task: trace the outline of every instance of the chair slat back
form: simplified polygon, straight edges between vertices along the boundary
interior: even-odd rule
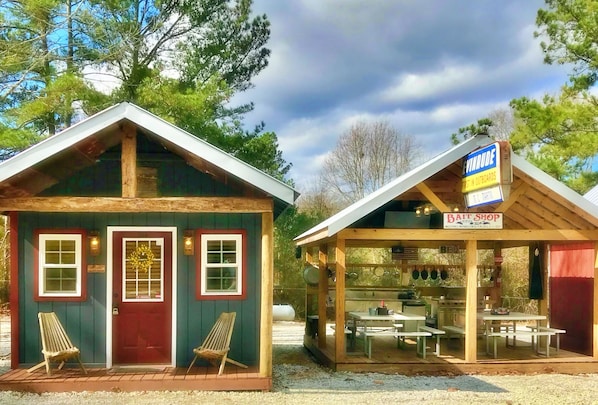
[[[229,349],[230,342],[232,335],[236,315],[235,311],[230,313],[222,313],[217,320],[209,333],[201,347],[202,349],[209,350],[220,351]]]
[[[42,347],[45,352],[59,352],[73,348],[73,345],[58,318],[54,312],[46,313],[40,313],[38,315],[42,341]]]

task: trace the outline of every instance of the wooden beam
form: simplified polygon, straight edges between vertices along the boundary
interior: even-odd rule
[[[449,212],[451,211],[448,207],[429,187],[423,182],[416,185],[417,189],[441,212]]]
[[[505,229],[501,230],[479,229],[395,229],[378,228],[376,229],[350,228],[340,231],[337,235],[339,239],[354,240],[390,241],[395,240],[465,240],[487,240],[492,241],[496,240],[513,241],[535,241],[539,240],[552,241],[594,241],[598,240],[598,230],[557,229],[553,230],[531,229]]]
[[[338,239],[335,246],[336,272],[335,309],[335,326],[336,330],[335,337],[335,358],[337,363],[343,361],[346,356],[346,351],[345,334],[343,333],[345,325],[345,286],[346,263],[345,256],[345,241],[342,239]]]
[[[137,194],[137,174],[136,167],[137,163],[136,134],[136,128],[130,125],[128,125],[122,128],[121,160],[122,182],[122,198],[135,198]]]
[[[272,348],[273,296],[273,271],[274,267],[273,262],[273,216],[272,212],[262,213],[261,230],[261,282],[260,331],[260,341],[259,346],[260,350],[259,373],[260,377],[272,377]]]
[[[29,198],[0,199],[0,212],[22,211],[45,212],[191,212],[232,213],[263,213],[272,211],[272,200],[267,198],[225,197],[178,197],[144,198],[92,197],[32,197]]]
[[[326,302],[328,295],[328,285],[327,262],[328,262],[327,245],[320,245],[318,252],[319,272],[318,295],[318,348],[324,348],[327,346],[326,341],[326,323],[327,319]]]
[[[477,363],[477,279],[478,275],[477,264],[477,242],[474,240],[466,240],[466,256],[465,260],[466,272],[466,301],[465,324],[465,361],[468,363]]]
[[[503,202],[496,208],[495,212],[505,212],[517,201],[520,196],[525,194],[530,188],[527,183],[520,182],[519,186],[514,190],[512,190],[507,200]]]

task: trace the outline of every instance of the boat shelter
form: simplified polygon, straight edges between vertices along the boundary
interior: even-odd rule
[[[403,175],[295,238],[306,264],[304,276],[307,282],[305,347],[324,363],[337,370],[386,371],[409,373],[546,371],[578,372],[598,370],[598,270],[597,265],[598,207],[582,196],[512,152],[509,144],[482,135],[470,138]],[[518,343],[513,352],[501,346],[510,336],[508,327],[486,319],[500,318],[500,311],[510,311],[501,295],[502,265],[512,248],[524,248],[529,269],[529,293],[538,305],[525,319],[538,320],[515,328],[516,332],[530,336],[532,342]],[[432,330],[443,330],[440,355],[435,355],[435,334],[427,338],[428,354],[423,356],[420,346],[412,351],[397,349],[397,342],[410,333],[386,331],[390,338],[360,339],[355,323],[377,307],[397,313],[407,312],[411,304],[424,306],[426,323],[433,318]],[[379,249],[388,251],[391,259],[385,262],[351,263],[347,259],[353,249]],[[357,279],[366,273],[372,279],[393,279],[385,287],[361,288]],[[435,263],[421,256],[425,248],[449,257],[460,257],[462,261]],[[564,259],[555,251],[569,250],[576,257],[580,246],[585,248],[584,259]],[[454,273],[463,279],[457,287],[444,280]],[[492,355],[491,337],[499,337],[498,355]],[[490,262],[482,262],[480,251],[490,251]],[[482,173],[485,165],[495,170]],[[536,347],[536,351],[524,349],[526,345]],[[370,353],[360,349],[370,344]],[[491,329],[484,331],[484,324],[490,324]]]

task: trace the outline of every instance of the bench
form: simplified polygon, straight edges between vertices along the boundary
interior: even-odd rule
[[[350,348],[353,349],[354,347],[353,332],[349,327],[345,326],[344,329],[344,334],[346,338],[346,348]],[[330,325],[330,327],[335,333],[336,326],[334,325]]]
[[[560,348],[560,335],[566,333],[566,330],[562,329],[554,328],[543,326],[529,326],[527,327],[533,331],[541,331],[552,332],[556,338],[556,353],[558,353]],[[535,344],[535,339],[533,335],[531,340],[532,346],[532,348]],[[548,356],[548,350],[547,352],[547,358]]]
[[[460,340],[461,344],[464,345],[465,332],[464,328],[457,326],[452,325],[448,325],[446,326],[442,326],[442,328],[446,333],[447,338],[451,338],[455,336],[457,336]]]
[[[425,360],[426,352],[426,338],[432,336],[431,332],[415,331],[410,332],[397,330],[372,330],[368,328],[368,330],[361,332],[365,339],[364,344],[364,350],[366,355],[371,359],[371,345],[373,337],[387,336],[391,336],[398,339],[397,345],[400,349],[401,342],[407,337],[413,337],[417,339],[417,348],[421,348],[421,355]],[[416,349],[417,353],[420,354],[420,350]]]
[[[436,336],[436,346],[434,354],[437,356],[440,356],[440,336],[446,334],[446,331],[427,326],[419,326],[418,329],[420,331],[428,332],[432,334],[432,336]]]
[[[489,339],[487,338],[492,338],[493,342],[493,354],[494,358],[497,358],[497,338],[500,337],[508,338],[510,336],[515,340],[517,336],[529,336],[533,339],[540,336],[551,336],[555,334],[553,332],[545,331],[519,330],[506,330],[508,331],[490,332],[486,334],[486,353],[491,354],[489,350]],[[546,356],[549,357],[549,339],[547,339],[546,352]]]

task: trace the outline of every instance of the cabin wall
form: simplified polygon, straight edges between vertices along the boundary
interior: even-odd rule
[[[18,358],[20,364],[34,364],[40,361],[41,351],[37,313],[41,311],[53,311],[57,313],[72,340],[81,350],[84,363],[102,365],[106,363],[106,310],[107,273],[87,273],[87,299],[83,302],[34,302],[34,230],[39,229],[59,229],[74,228],[100,231],[102,247],[101,256],[88,258],[87,264],[106,265],[107,226],[176,227],[179,251],[177,255],[178,270],[177,301],[176,363],[181,366],[189,363],[193,357],[191,349],[200,345],[220,313],[224,311],[237,311],[237,316],[231,344],[230,357],[249,365],[257,364],[259,357],[259,330],[261,266],[261,214],[224,214],[196,213],[186,214],[153,212],[146,213],[20,213],[18,219],[19,315],[20,342]],[[243,228],[247,233],[247,291],[245,300],[196,300],[196,284],[195,257],[182,255],[183,231],[197,228],[222,230]],[[216,197],[243,196],[245,192],[231,181],[225,183],[188,165],[184,160],[139,132],[137,138],[137,168],[150,168],[151,178],[138,178],[138,196],[143,197]],[[95,165],[89,167],[43,191],[40,196],[121,197],[121,146],[117,145],[101,155]]]
[[[106,265],[107,226],[177,226],[178,239],[177,266],[178,284],[176,288],[177,300],[177,345],[176,364],[183,366],[192,360],[192,349],[200,344],[221,312],[238,312],[231,344],[231,357],[246,364],[255,365],[259,358],[259,331],[261,263],[261,216],[254,214],[176,214],[169,213],[133,214],[77,214],[21,213],[18,222],[19,244],[18,250],[19,270],[19,363],[25,365],[38,363],[41,358],[41,345],[37,316],[38,312],[56,312],[75,345],[81,349],[83,361],[88,364],[104,365],[106,361],[106,303],[107,273],[87,273],[87,299],[82,302],[38,302],[34,300],[34,261],[35,249],[34,229],[59,229],[72,228],[101,231],[102,251],[99,257],[87,256],[87,265]],[[183,230],[196,228],[225,230],[230,229],[245,229],[247,233],[247,295],[245,300],[196,300],[196,284],[195,256],[185,256],[182,252]]]

